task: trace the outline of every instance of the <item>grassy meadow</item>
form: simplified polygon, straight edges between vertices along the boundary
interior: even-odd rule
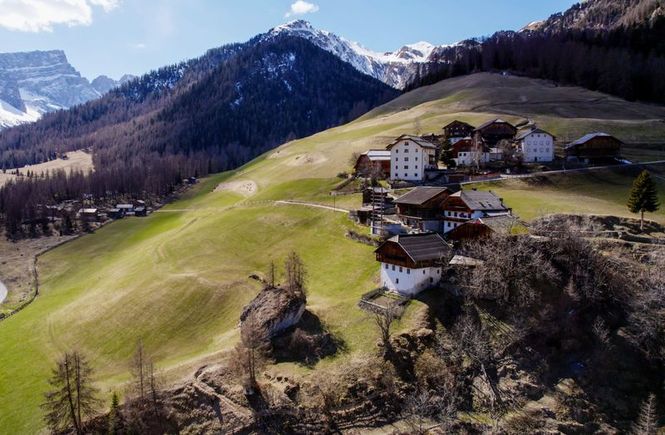
[[[448,81],[409,93],[349,124],[280,146],[237,170],[207,178],[184,197],[147,218],[124,219],[49,252],[38,260],[42,293],[29,307],[0,324],[0,433],[31,434],[43,428],[39,406],[53,362],[64,350],[77,348],[89,356],[105,399],[113,389],[121,392],[128,375],[128,362],[139,337],[169,380],[176,381],[192,373],[203,361],[216,361],[238,340],[237,323],[241,308],[259,292],[259,285],[248,276],[264,272],[271,260],[281,263],[291,249],[302,255],[309,272],[309,306],[346,345],[343,354],[321,364],[374,351],[376,336],[371,320],[355,306],[361,294],[378,285],[378,270],[370,247],[347,239],[344,232],[355,227],[343,213],[301,206],[274,204],[274,200],[299,200],[331,204],[330,189],[339,182],[337,173],[349,170],[351,154],[371,148],[381,148],[400,133],[433,133],[455,118],[477,123],[500,116],[516,122],[531,118],[558,136],[576,136],[589,129],[602,129],[634,139],[635,143],[652,142],[665,138],[665,109],[632,103],[575,88],[556,87],[536,80],[480,74]],[[547,177],[536,180],[514,180],[480,186],[497,191],[522,219],[531,219],[549,211],[629,215],[624,205],[633,174],[605,171],[596,173]],[[252,195],[232,190],[214,191],[220,183],[247,182],[257,185]],[[340,207],[358,205],[358,194],[335,199]],[[539,91],[546,95],[548,103],[537,104]],[[655,218],[665,223],[665,213],[659,212]]]

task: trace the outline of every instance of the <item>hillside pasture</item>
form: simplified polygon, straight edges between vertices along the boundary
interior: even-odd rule
[[[560,137],[574,137],[589,130],[602,129],[641,143],[652,143],[665,137],[665,109],[626,102],[575,88],[556,87],[537,80],[479,74],[443,82],[411,92],[347,125],[280,146],[235,171],[208,177],[178,200],[145,219],[133,218],[118,221],[45,254],[38,263],[42,293],[30,306],[0,324],[0,427],[9,433],[36,433],[43,427],[39,406],[53,362],[63,351],[76,347],[88,355],[96,371],[97,383],[106,399],[112,391],[122,391],[128,376],[128,364],[136,342],[140,337],[166,379],[174,383],[206,362],[217,361],[238,340],[237,323],[242,307],[259,291],[260,285],[248,276],[265,272],[271,259],[280,264],[292,249],[301,255],[309,271],[309,307],[345,343],[340,358],[360,357],[375,350],[377,335],[370,318],[356,307],[360,295],[378,285],[378,270],[372,248],[345,238],[348,229],[364,232],[341,213],[297,205],[277,205],[276,200],[297,200],[352,208],[360,204],[358,194],[332,198],[329,191],[341,181],[336,174],[349,170],[352,153],[383,147],[400,134],[439,132],[442,126],[456,118],[476,124],[501,116],[513,122],[534,121]],[[624,203],[634,174],[609,171],[487,183],[479,188],[496,190],[523,220],[555,212],[629,215]],[[549,112],[533,103],[546,97],[551,101]],[[652,216],[665,223],[664,211]],[[662,169],[654,168],[655,174],[662,177]],[[288,369],[311,370],[290,365]],[[246,192],[250,180],[252,196]],[[664,184],[658,178],[662,196]]]

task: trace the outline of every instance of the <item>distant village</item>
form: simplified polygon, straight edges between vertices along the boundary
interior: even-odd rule
[[[557,162],[577,167],[595,164],[616,164],[621,162],[622,141],[606,133],[591,133],[563,146],[563,158],[555,155],[556,138],[550,133],[533,125],[520,129],[503,119],[493,119],[477,127],[456,120],[445,126],[441,135],[415,136],[402,134],[383,149],[368,150],[357,157],[354,168],[356,177],[367,180],[361,207],[351,212],[350,217],[358,223],[368,226],[370,234],[384,240],[375,252],[380,268],[381,288],[366,295],[363,302],[371,307],[372,300],[387,292],[407,299],[440,284],[445,267],[474,267],[478,260],[455,254],[455,248],[465,241],[482,239],[493,234],[509,234],[517,227],[518,219],[507,204],[493,192],[463,187],[465,182],[479,180],[490,171],[511,172],[548,169],[545,165]],[[408,188],[412,189],[400,194],[395,192]]]

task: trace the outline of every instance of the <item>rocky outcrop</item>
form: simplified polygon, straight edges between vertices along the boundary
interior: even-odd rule
[[[75,105],[84,103],[101,95],[68,61],[64,52],[60,50],[43,51],[8,53],[0,53],[0,102],[3,107],[0,111],[0,128],[35,120],[39,115],[59,109],[65,109]]]
[[[245,307],[240,317],[241,329],[244,333],[246,328],[253,327],[258,327],[265,333],[268,338],[272,338],[295,325],[299,322],[305,310],[306,302],[306,298],[303,292],[277,288],[267,287],[261,291],[251,303]]]

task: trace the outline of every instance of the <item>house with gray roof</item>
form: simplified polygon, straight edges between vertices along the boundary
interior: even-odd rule
[[[397,235],[384,242],[375,252],[381,270],[380,274],[382,286],[388,290],[396,292],[405,297],[412,297],[425,290],[435,286],[440,282],[443,271],[443,265],[447,263],[452,255],[452,248],[438,233],[428,233],[426,234],[419,234]]]
[[[420,182],[424,180],[426,176],[424,171],[437,168],[436,156],[438,147],[431,142],[426,140],[421,137],[410,135],[403,135],[399,137],[386,148],[391,152],[390,175],[390,179],[394,181],[396,180]]]
[[[447,233],[467,222],[471,220],[482,218],[502,216],[510,216],[513,211],[503,203],[503,200],[491,191],[481,191],[473,189],[471,190],[462,190],[451,195],[445,201],[442,206],[443,216],[443,233]]]

